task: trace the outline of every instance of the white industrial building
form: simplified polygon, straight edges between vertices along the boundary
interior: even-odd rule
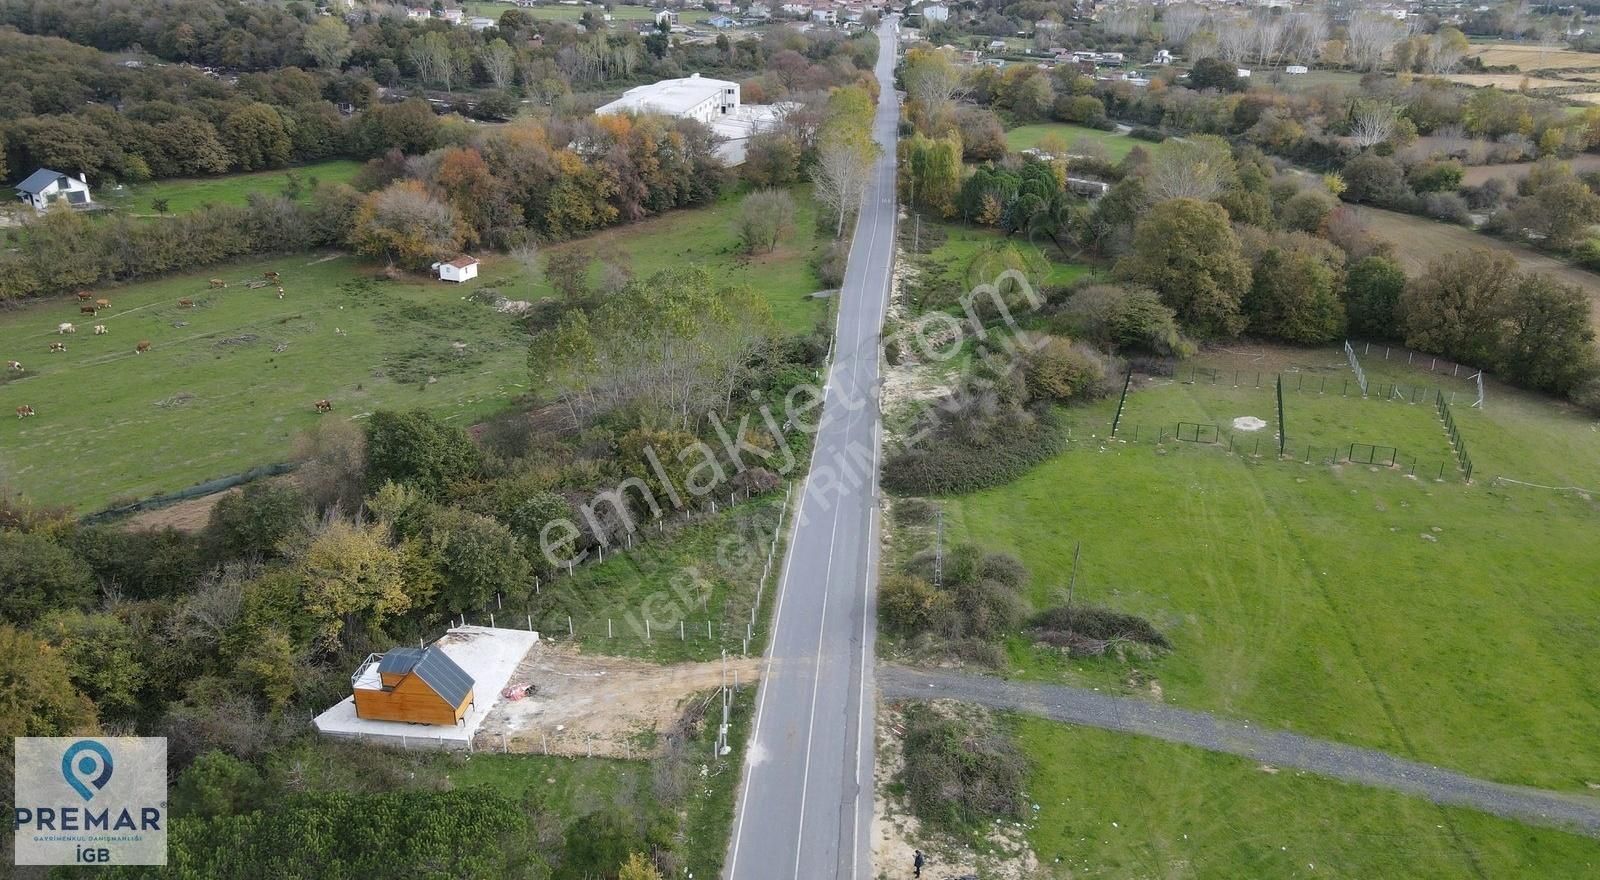
[[[629,89],[619,98],[598,108],[596,114],[652,113],[697,120],[705,124],[724,139],[717,154],[730,166],[744,162],[746,145],[752,135],[776,126],[783,105],[742,105],[739,83],[706,77],[696,73],[686,78],[670,79]]]

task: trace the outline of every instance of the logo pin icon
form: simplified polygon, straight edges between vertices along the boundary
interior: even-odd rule
[[[113,762],[109,750],[101,743],[91,740],[84,740],[73,744],[63,754],[61,769],[65,781],[87,801],[92,799],[97,791],[103,789],[113,774]]]

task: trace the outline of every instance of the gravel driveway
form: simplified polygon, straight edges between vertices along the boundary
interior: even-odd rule
[[[1040,716],[1058,721],[1145,736],[1239,756],[1275,766],[1295,768],[1354,783],[1395,790],[1443,805],[1468,807],[1510,819],[1553,826],[1600,839],[1600,799],[1491,782],[1401,758],[1380,751],[1336,743],[1286,732],[1257,728],[1244,721],[1225,720],[1211,714],[1069,686],[1009,681],[987,676],[881,665],[876,676],[881,696],[891,699],[949,699]]]

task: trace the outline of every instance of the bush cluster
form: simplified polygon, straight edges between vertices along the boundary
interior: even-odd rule
[[[905,763],[902,776],[912,811],[922,820],[946,831],[975,831],[994,820],[1022,818],[1027,803],[1023,793],[1028,771],[1027,760],[1011,737],[985,716],[951,717],[927,705],[908,706],[903,744]]]

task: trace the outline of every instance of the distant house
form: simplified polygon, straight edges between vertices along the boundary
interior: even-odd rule
[[[752,18],[766,19],[771,17],[772,13],[772,9],[767,3],[759,2],[751,3],[747,10],[747,15]]]
[[[20,199],[28,203],[38,212],[43,213],[53,201],[60,199],[73,206],[84,206],[92,203],[90,189],[83,174],[75,178],[47,168],[39,168],[16,186],[16,190]]]
[[[458,8],[445,8],[441,10],[439,17],[452,24],[459,25],[462,21],[464,17],[464,13],[462,9]]]
[[[1236,76],[1239,78],[1247,78],[1251,77],[1252,73],[1251,69],[1241,68],[1236,68]]]
[[[1172,63],[1172,55],[1170,51],[1166,49],[1160,49],[1155,52],[1151,64],[1164,65],[1168,65]]]
[[[356,714],[361,719],[456,726],[461,721],[474,701],[474,680],[439,647],[431,646],[427,648],[398,647],[382,654],[371,654],[351,678]]]
[[[987,47],[989,51],[1004,51],[1007,47],[1005,40],[996,39],[989,42]]]
[[[736,23],[734,20],[725,15],[717,15],[707,19],[706,23],[710,26],[717,29],[728,29],[734,27]]]
[[[406,14],[407,18],[413,20],[425,20],[431,17],[431,10],[425,7],[406,7]]]
[[[914,11],[920,14],[925,21],[930,22],[943,22],[948,20],[949,16],[949,10],[946,6],[935,4],[925,4]]]
[[[1308,67],[1304,65],[1286,65],[1285,72],[1290,75],[1303,75],[1308,73]]]
[[[654,21],[658,26],[664,23],[669,27],[679,24],[679,13],[675,11],[667,9],[662,9],[655,12]]]
[[[823,9],[813,8],[810,13],[810,17],[813,22],[820,24],[833,24],[837,22],[837,17],[836,12],[832,9]]]
[[[476,258],[468,256],[462,256],[451,261],[434,263],[432,267],[437,273],[440,280],[461,283],[477,277],[479,262]]]
[[[496,19],[478,16],[467,19],[466,23],[469,28],[474,31],[482,31],[497,25]]]

